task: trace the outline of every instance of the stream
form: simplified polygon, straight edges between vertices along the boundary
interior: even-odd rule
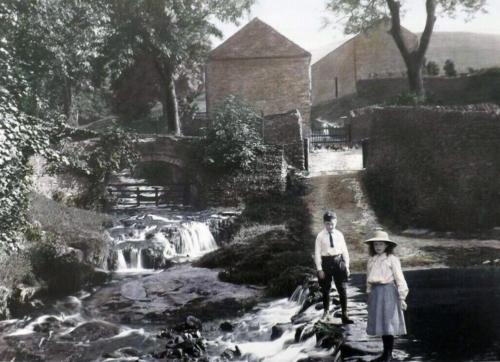
[[[0,322],[0,360],[17,361],[155,361],[154,354],[165,349],[166,340],[158,337],[164,328],[182,323],[190,314],[203,321],[202,333],[206,357],[211,361],[237,360],[244,361],[290,362],[308,358],[312,361],[328,360],[333,350],[316,346],[314,325],[323,312],[315,304],[299,314],[309,290],[299,287],[289,299],[271,300],[264,298],[261,287],[225,283],[218,279],[218,271],[194,267],[191,262],[203,254],[219,248],[213,226],[230,218],[231,213],[176,213],[164,214],[143,212],[130,218],[117,214],[115,226],[108,231],[114,241],[116,256],[116,271],[108,283],[94,290],[55,301],[39,314]],[[410,289],[406,315],[409,334],[396,340],[395,361],[500,361],[500,272],[498,268],[483,268],[418,270],[405,272]],[[363,274],[352,275],[348,291],[350,314],[356,324],[344,327],[345,344],[342,353],[345,361],[368,361],[376,357],[382,347],[379,339],[365,336],[366,312]],[[228,351],[235,351],[239,352],[228,355]]]

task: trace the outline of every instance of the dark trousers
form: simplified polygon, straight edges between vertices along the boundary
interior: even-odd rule
[[[322,256],[322,268],[325,274],[324,278],[319,280],[323,299],[323,306],[325,311],[329,311],[330,299],[329,293],[330,293],[332,278],[334,282],[339,295],[339,297],[343,315],[346,315],[347,311],[347,295],[346,291],[347,285],[347,274],[344,261],[341,255],[336,256]]]

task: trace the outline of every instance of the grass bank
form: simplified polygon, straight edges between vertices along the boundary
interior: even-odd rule
[[[289,296],[308,274],[313,273],[313,256],[314,241],[311,229],[311,220],[304,196],[306,192],[305,187],[299,187],[282,195],[278,194],[248,199],[245,204],[245,208],[239,221],[239,230],[229,244],[216,251],[206,255],[197,262],[196,266],[211,268],[223,268],[219,275],[220,279],[228,282],[261,285],[266,286],[267,295],[279,297]]]

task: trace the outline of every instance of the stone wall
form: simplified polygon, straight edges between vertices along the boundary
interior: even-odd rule
[[[497,159],[500,152],[500,116],[493,113],[474,111],[462,111],[427,108],[397,107],[372,110],[372,121],[365,179],[365,184],[371,201],[381,219],[387,218],[401,226],[426,227],[442,230],[475,230],[481,228],[490,228],[500,225],[500,164]]]
[[[211,113],[228,95],[236,95],[265,115],[281,113],[297,108],[303,116],[305,124],[309,124],[311,102],[309,69],[310,63],[310,57],[292,57],[288,58],[225,59],[211,59],[206,66],[207,112]]]
[[[285,113],[272,115],[265,117],[263,125],[263,134],[264,142],[267,144],[282,146],[284,150],[284,155],[286,162],[300,170],[303,170],[305,166],[303,137],[302,128],[303,121],[299,111],[297,110]]]
[[[225,175],[218,177],[212,177],[210,182],[207,178],[207,183],[203,184],[201,192],[204,204],[210,206],[237,206],[249,196],[263,196],[274,193],[284,193],[286,186],[287,164],[284,158],[283,147],[271,146],[269,151],[258,160],[255,171],[251,173],[239,173],[235,175]]]
[[[32,177],[33,183],[33,191],[47,198],[52,199],[66,203],[71,203],[71,200],[77,199],[88,187],[88,181],[82,177],[68,173],[60,174],[53,174],[49,172],[46,158],[39,156],[33,156],[30,160],[30,164],[33,169],[33,173]]]

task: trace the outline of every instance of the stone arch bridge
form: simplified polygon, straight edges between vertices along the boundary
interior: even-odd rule
[[[163,162],[177,167],[182,169],[186,169],[190,167],[189,159],[191,154],[191,149],[194,137],[165,135],[144,135],[139,138],[138,148],[140,155],[140,162]]]

